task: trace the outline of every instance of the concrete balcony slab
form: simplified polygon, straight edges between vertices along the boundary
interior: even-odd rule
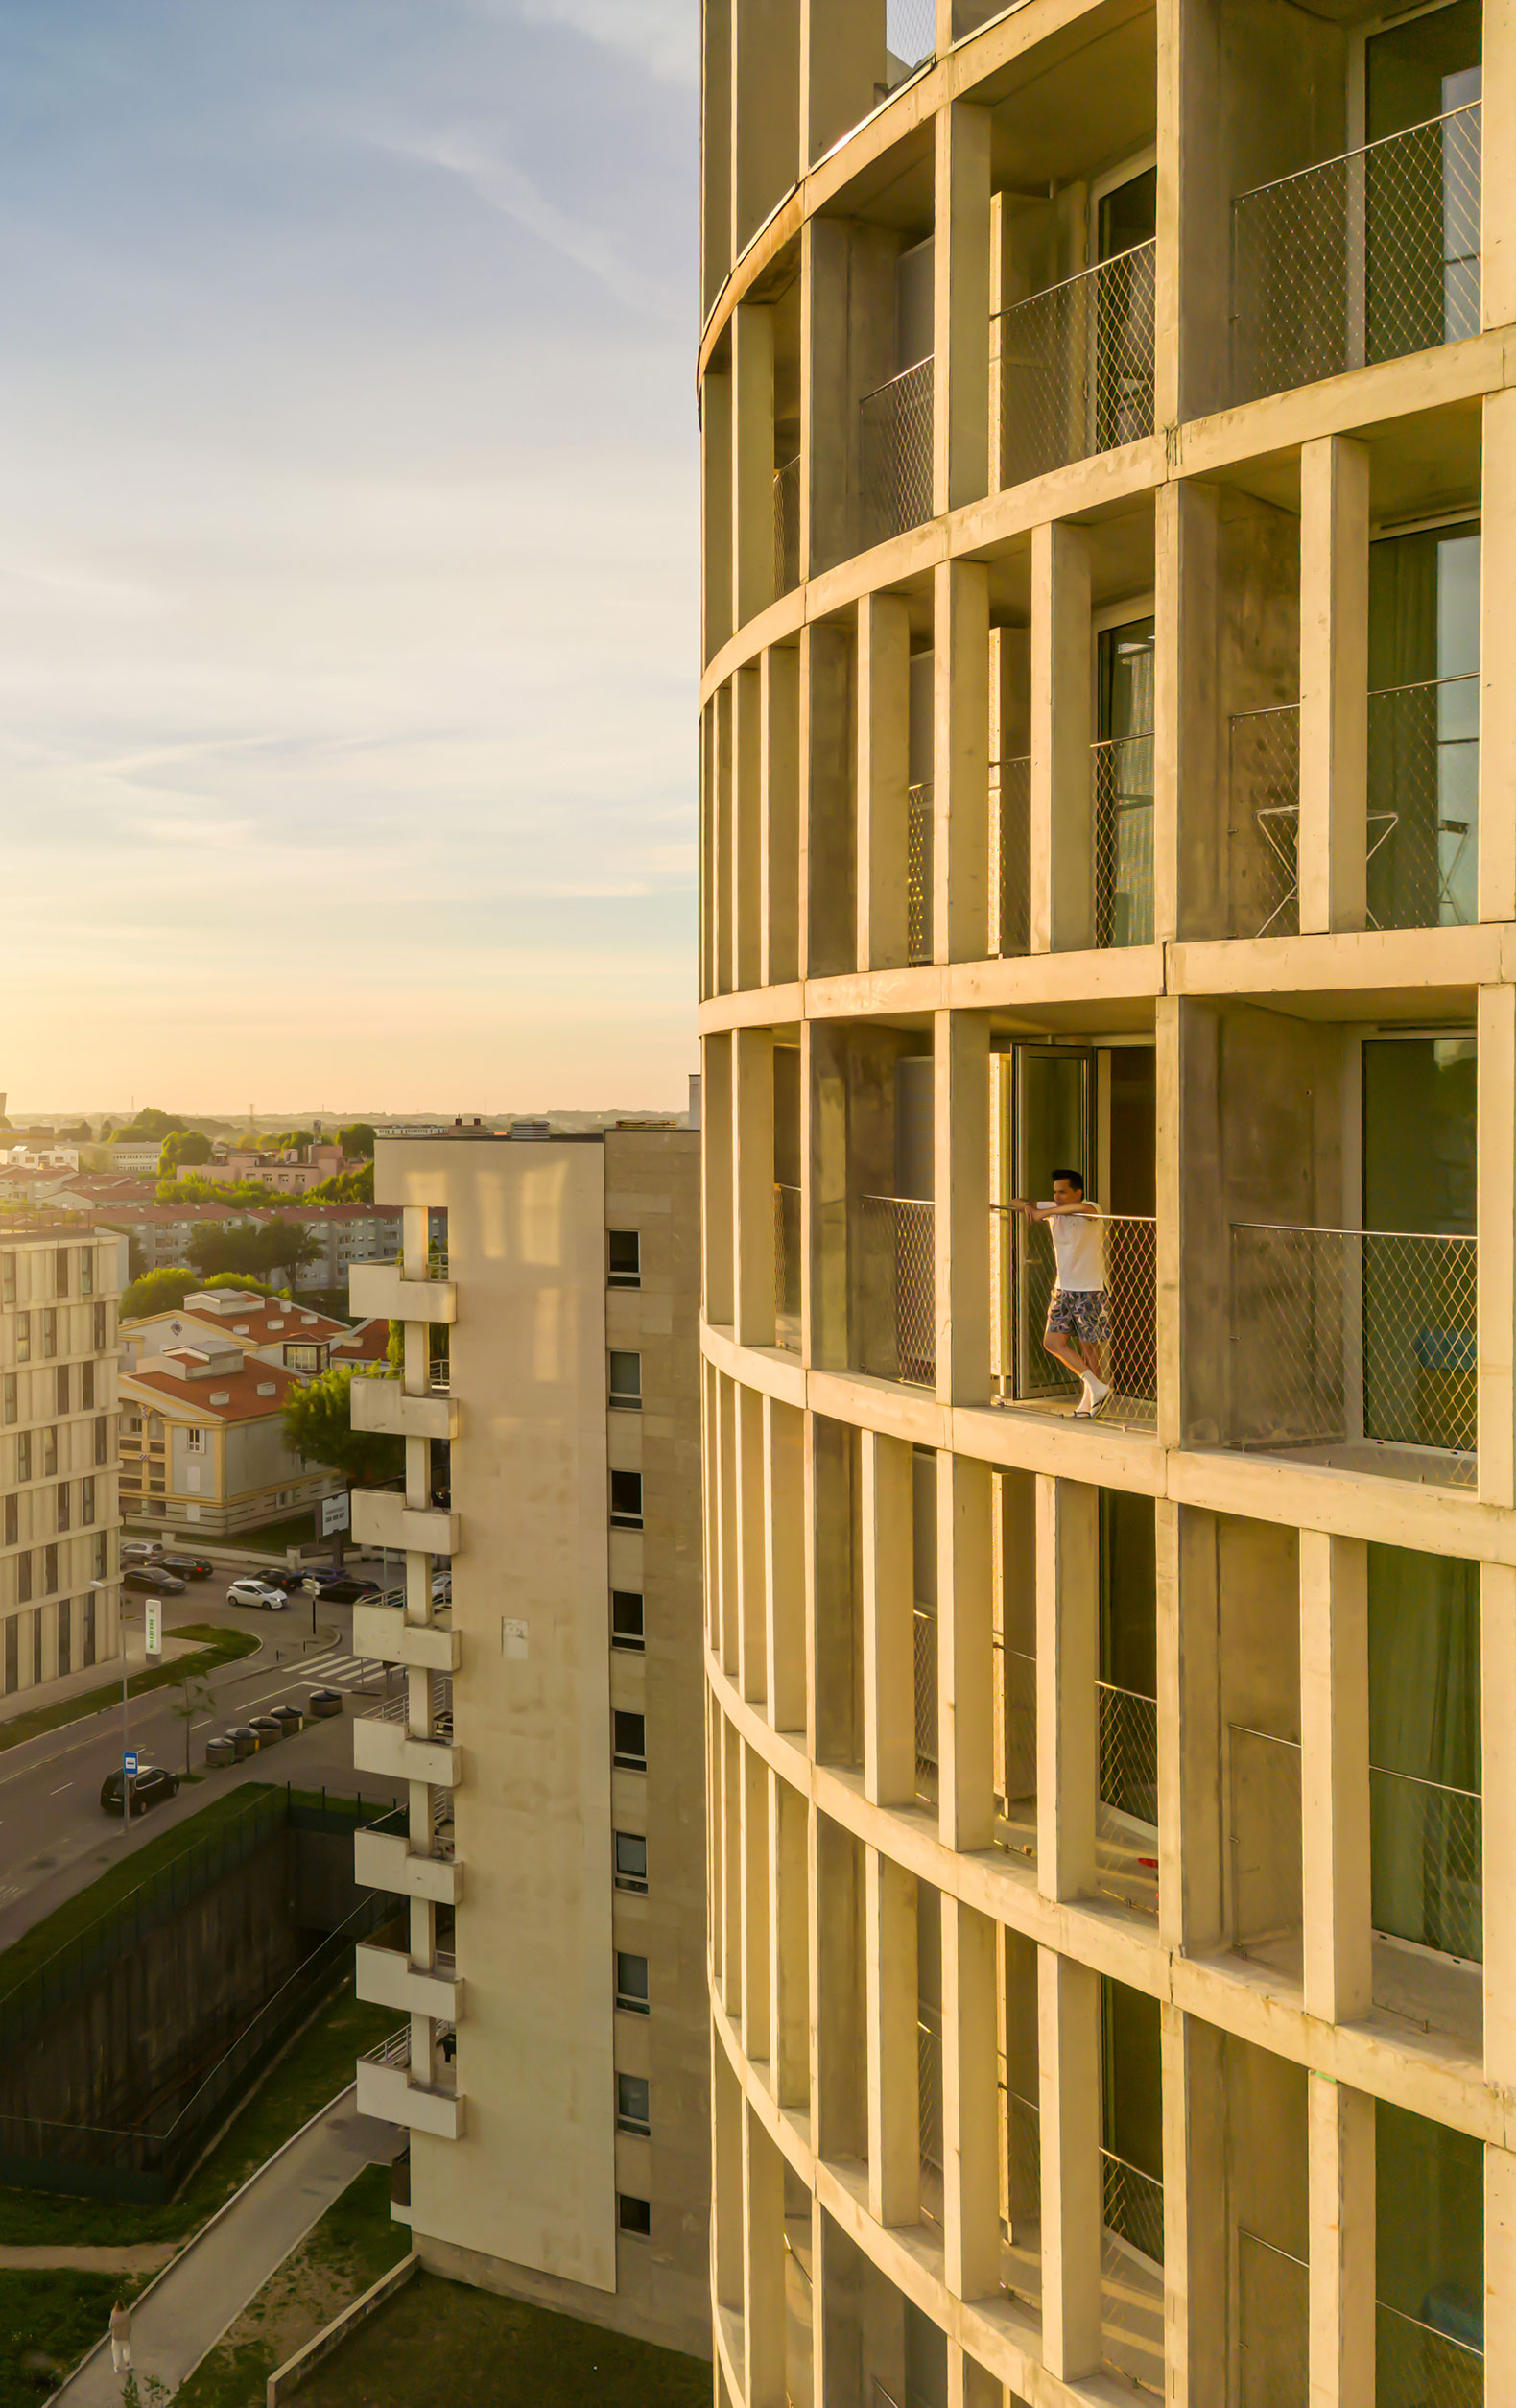
[[[412,1551],[450,1557],[458,1551],[459,1523],[457,1514],[439,1509],[409,1506],[402,1494],[392,1490],[355,1489],[352,1492],[352,1537],[355,1544],[400,1552]]]
[[[457,2095],[412,2082],[408,2067],[360,2061],[357,2070],[357,2106],[360,2113],[449,2140],[461,2138],[464,2128],[464,2100]]]
[[[360,1657],[417,1669],[451,1673],[457,1671],[461,1657],[461,1634],[445,1625],[407,1623],[402,1608],[358,1605],[353,1610],[353,1650]]]
[[[350,1420],[353,1428],[395,1436],[451,1441],[458,1434],[459,1407],[451,1396],[431,1392],[417,1395],[406,1393],[398,1377],[366,1376],[355,1379],[350,1392]]]
[[[461,1778],[462,1751],[448,1741],[410,1738],[401,1724],[362,1716],[353,1722],[353,1755],[355,1770],[386,1776],[394,1780],[419,1781],[445,1788],[456,1788]]]
[[[462,2005],[462,1985],[454,1973],[420,1969],[402,1951],[369,1943],[360,1943],[355,1952],[355,1983],[357,1995],[367,2002],[387,2005],[406,2014],[424,2015],[457,2025]]]
[[[354,1871],[358,1884],[400,1895],[456,1907],[462,1895],[462,1867],[450,1857],[422,1854],[415,1850],[403,1835],[361,1830],[355,1837]]]
[[[352,1264],[349,1273],[349,1303],[354,1316],[412,1322],[453,1323],[457,1318],[457,1288],[451,1280],[407,1279],[398,1264]]]

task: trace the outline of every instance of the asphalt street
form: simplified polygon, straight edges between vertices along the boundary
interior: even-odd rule
[[[224,1624],[246,1630],[261,1640],[259,1651],[231,1664],[212,1681],[213,1707],[189,1727],[190,1761],[201,1779],[184,1783],[176,1799],[132,1819],[130,1829],[99,1805],[102,1782],[120,1766],[124,1743],[137,1749],[143,1760],[184,1772],[186,1725],[174,1711],[181,1693],[166,1687],[129,1701],[125,1743],[119,1691],[108,1707],[0,1752],[0,1949],[111,1864],[188,1817],[225,1789],[256,1779],[366,1794],[389,1803],[396,1795],[392,1783],[353,1772],[350,1717],[384,1696],[385,1671],[351,1655],[351,1609],[317,1603],[313,1638],[310,1600],[300,1598],[279,1614],[228,1607],[225,1597],[230,1578],[257,1567],[218,1554],[215,1574],[163,1602],[166,1636],[184,1624]],[[222,1772],[205,1767],[205,1740],[284,1701],[299,1705],[318,1684],[343,1689],[344,1710]],[[128,1619],[140,1622],[144,1599],[127,1592]],[[379,1566],[354,1565],[379,1578]]]

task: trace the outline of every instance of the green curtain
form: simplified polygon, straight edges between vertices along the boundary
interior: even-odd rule
[[[1376,1929],[1474,1961],[1482,1955],[1480,1796],[1481,1785],[1479,1565],[1374,1544],[1368,1552],[1369,1694],[1372,1913]]]

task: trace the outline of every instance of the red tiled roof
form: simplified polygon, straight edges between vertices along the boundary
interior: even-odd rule
[[[123,1395],[133,1389],[149,1392],[154,1400],[179,1407],[185,1419],[234,1421],[276,1417],[291,1392],[300,1384],[294,1373],[256,1360],[249,1360],[236,1373],[214,1373],[183,1380],[171,1373],[136,1370],[122,1372],[120,1384]],[[272,1395],[258,1393],[272,1385]],[[213,1402],[211,1397],[225,1397],[225,1402]]]
[[[371,1318],[356,1324],[340,1340],[333,1343],[331,1352],[333,1363],[375,1363],[387,1360],[390,1323],[386,1318]]]

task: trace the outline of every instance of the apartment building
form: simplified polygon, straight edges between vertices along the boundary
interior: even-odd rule
[[[355,1308],[404,1324],[404,1374],[354,1382],[354,1422],[406,1439],[405,1493],[355,1492],[354,1538],[404,1556],[405,1603],[355,1609],[354,1646],[404,1670],[404,1696],[354,1724],[355,1763],[408,1785],[409,1836],[360,1835],[357,1877],[410,1900],[409,1948],[361,1947],[357,1989],[407,2019],[389,2047],[358,2068],[360,2105],[410,2131],[398,2205],[425,2266],[688,2351],[709,2355],[709,2039],[705,1979],[699,1322],[699,1164],[696,1133],[630,1125],[603,1132],[527,1139],[480,1128],[378,1141],[375,1193],[404,1214],[404,1259],[353,1272]],[[438,1566],[451,1568],[450,1603],[433,1596]]]
[[[1381,14],[1334,3],[705,0],[703,62],[701,892],[715,2313],[720,2402],[894,2408],[1157,2398],[1206,2408],[1405,2408],[1516,2397],[1516,1967],[1508,1728],[1516,1709],[1516,657],[1500,632],[1516,576],[1516,404],[1505,370],[1516,310],[1516,20],[1475,0]],[[1047,1203],[1061,1170],[1101,1208],[1057,1287]]]
[[[113,1237],[102,1242],[63,1215],[13,1215],[0,1228],[0,1694],[38,1691],[38,1705],[88,1667],[119,1660],[121,1652],[116,1438],[116,1317],[125,1248]]]

